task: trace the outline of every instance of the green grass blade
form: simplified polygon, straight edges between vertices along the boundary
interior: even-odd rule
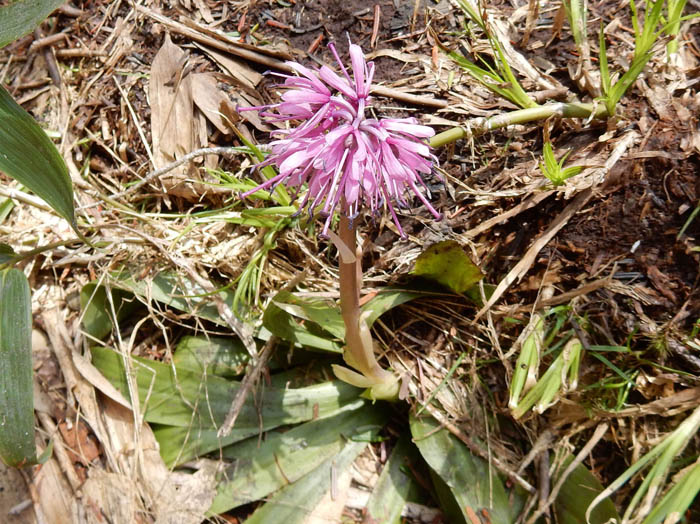
[[[0,8],[0,48],[4,47],[15,40],[29,33],[47,17],[58,7],[63,4],[67,0],[17,0],[7,5]]]
[[[467,448],[445,429],[441,429],[438,423],[430,417],[420,418],[411,417],[410,425],[413,438],[421,454],[428,464],[449,487],[458,503],[465,519],[469,523],[468,508],[478,514],[483,508],[488,511],[492,524],[510,524],[516,521],[521,501],[519,497],[511,498],[498,474],[482,459],[471,454]]]
[[[677,479],[675,483],[662,499],[652,510],[642,523],[645,524],[659,524],[666,521],[667,517],[674,515],[679,516],[684,514],[697,495],[700,490],[700,462],[696,462],[680,479]]]
[[[33,398],[31,332],[32,325],[30,292],[28,283],[24,273],[16,269],[6,269],[0,273],[0,460],[11,466],[21,466],[35,461]]]
[[[18,181],[48,203],[60,216],[64,218],[75,228],[72,182],[65,164],[57,149],[45,133],[28,113],[18,105],[4,88],[0,85],[0,158],[0,170]],[[0,19],[0,28],[4,27]]]
[[[401,513],[407,501],[418,488],[412,477],[404,471],[406,463],[415,464],[418,458],[415,446],[412,445],[408,436],[404,435],[399,439],[381,473],[378,481],[371,495],[367,505],[367,521],[389,524],[401,524]]]
[[[315,469],[326,460],[338,454],[343,448],[348,437],[352,436],[357,428],[378,425],[382,419],[378,409],[374,406],[359,404],[359,409],[344,412],[326,419],[317,420],[297,426],[288,431],[271,434],[261,443],[258,438],[253,438],[224,449],[224,456],[233,461],[223,476],[229,480],[219,484],[218,492],[209,511],[213,514],[218,514],[241,505],[261,499],[290,483],[294,483]]]

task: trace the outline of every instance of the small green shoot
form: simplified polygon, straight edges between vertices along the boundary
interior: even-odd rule
[[[455,62],[488,89],[523,109],[537,107],[539,106],[527,93],[520,84],[509,65],[502,46],[490,32],[480,13],[466,0],[458,0],[459,4],[468,19],[476,23],[486,35],[494,54],[496,68],[492,67],[487,61],[480,57],[478,58],[482,65],[478,65],[459,53],[452,51],[447,53]]]
[[[653,48],[664,32],[674,39],[669,43],[670,50],[677,50],[677,34],[680,28],[680,22],[687,18],[681,16],[686,0],[670,0],[667,11],[668,20],[664,20],[663,13],[663,0],[651,0],[646,3],[643,19],[639,20],[639,15],[635,1],[630,0],[631,18],[635,36],[635,45],[633,58],[629,67],[617,81],[613,82],[610,74],[602,25],[599,36],[601,85],[602,95],[601,100],[605,105],[609,116],[613,115],[617,104],[624,94],[635,81],[653,55]]]
[[[577,387],[579,368],[583,350],[581,342],[576,338],[572,338],[565,346],[561,352],[555,359],[541,378],[512,411],[513,416],[517,419],[521,417],[534,406],[537,413],[541,414],[557,402],[557,398],[560,392],[573,390]]]
[[[516,409],[523,393],[527,393],[536,383],[540,360],[543,346],[544,330],[544,320],[540,314],[535,314],[530,324],[532,330],[523,343],[520,353],[517,360],[510,386],[509,405],[509,409]]]
[[[566,180],[578,174],[583,170],[583,166],[572,166],[564,168],[564,164],[570,153],[570,151],[565,154],[558,163],[554,155],[552,146],[550,142],[545,142],[543,149],[543,154],[544,162],[540,164],[540,168],[543,174],[551,181],[554,186],[560,186],[564,184]]]
[[[672,56],[678,52],[678,36],[680,29],[680,24],[682,16],[687,0],[668,0],[667,5],[667,18],[669,22],[666,28],[666,34],[670,36],[671,38],[667,45],[667,56]]]

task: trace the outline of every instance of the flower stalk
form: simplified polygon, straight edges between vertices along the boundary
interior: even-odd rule
[[[374,355],[374,346],[369,327],[361,310],[359,301],[362,282],[361,251],[357,245],[356,223],[352,222],[346,215],[340,214],[339,236],[332,233],[331,237],[336,244],[340,253],[339,270],[340,304],[341,313],[346,329],[346,345],[344,349],[344,359],[347,364],[359,372],[333,364],[333,371],[339,379],[359,387],[368,388],[367,396],[373,399],[394,399],[398,392],[398,378],[392,373],[381,368]]]

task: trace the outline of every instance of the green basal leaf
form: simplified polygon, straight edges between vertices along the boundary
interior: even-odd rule
[[[32,325],[30,292],[27,277],[18,269],[7,269],[0,272],[0,460],[11,466],[22,466],[35,462],[33,394],[31,332]]]
[[[285,340],[305,347],[338,353],[342,352],[342,342],[345,337],[345,327],[338,307],[324,300],[299,297],[289,292],[284,291],[277,294],[268,306],[263,317],[263,327],[273,334]],[[367,322],[370,327],[383,314],[392,308],[429,293],[389,289],[379,293],[363,306],[362,310],[369,313]]]
[[[421,454],[431,468],[448,486],[457,502],[465,520],[469,522],[469,509],[477,514],[484,510],[488,512],[491,524],[511,524],[515,522],[522,507],[523,500],[517,492],[507,492],[498,474],[482,459],[473,455],[462,443],[430,417],[417,418],[412,416],[410,422],[412,436]]]
[[[173,366],[132,356],[129,361],[138,390],[139,399],[146,421],[163,425],[154,429],[161,446],[161,453],[167,464],[172,465],[273,428],[326,416],[357,400],[359,390],[339,381],[326,382],[312,386],[294,389],[267,387],[258,395],[250,395],[240,412],[234,429],[228,437],[219,439],[215,434],[229,412],[232,400],[240,387],[240,383],[186,368]],[[107,348],[95,347],[91,349],[93,363],[126,398],[131,398],[129,390],[124,359],[119,353]],[[180,430],[167,426],[177,426]]]
[[[361,307],[363,312],[369,312],[366,321],[370,328],[380,316],[389,310],[402,304],[420,297],[429,295],[429,293],[406,290],[388,288],[381,291],[374,297]]]
[[[16,0],[8,5],[0,8],[0,48],[4,47],[10,43],[29,33],[37,26],[57,8],[65,2],[65,0]]]
[[[31,116],[15,102],[7,91],[0,84],[0,159],[0,170],[18,181],[48,203],[60,216],[64,218],[75,228],[72,183],[66,166],[59,152],[46,134],[37,124]],[[37,2],[19,2],[25,4]],[[0,28],[4,27],[0,20]]]
[[[399,439],[381,473],[378,481],[373,490],[367,505],[367,521],[389,524],[401,524],[401,513],[407,501],[419,490],[412,477],[404,471],[406,464],[417,464],[418,455],[408,436],[404,435]]]
[[[173,356],[173,362],[176,368],[182,368],[227,378],[232,378],[243,374],[250,359],[250,356],[240,339],[232,337],[214,337],[186,336],[180,340]]]
[[[273,302],[282,310],[296,317],[313,322],[332,335],[341,339],[345,337],[345,328],[339,308],[335,304],[321,299],[311,298],[302,298],[296,296],[290,292],[285,291],[281,291],[273,298]]]
[[[0,243],[0,265],[5,264],[10,261],[17,255],[13,248],[7,244],[4,243]]]
[[[210,321],[222,326],[229,326],[222,318],[212,298],[200,285],[172,271],[160,271],[154,276],[141,279],[135,277],[136,271],[132,272],[126,268],[122,268],[109,274],[111,286],[126,290],[140,297],[144,301],[152,299],[179,310]],[[227,288],[222,288],[215,293],[227,304],[232,304],[234,299],[234,292]]]
[[[268,524],[273,523],[296,524],[306,523],[309,516],[317,507],[324,497],[332,488],[332,484],[335,478],[339,478],[365,448],[369,440],[376,435],[376,425],[364,431],[365,439],[352,439],[346,442],[340,453],[328,459],[310,473],[283,488],[270,498],[264,505],[259,508],[246,520],[244,524]]]
[[[381,414],[376,406],[359,404],[354,410],[342,412],[329,418],[308,422],[284,432],[269,432],[263,443],[256,437],[226,448],[223,453],[226,458],[233,461],[223,476],[229,480],[218,485],[218,492],[209,511],[212,514],[218,514],[241,505],[261,499],[291,483],[295,482],[314,470],[322,463],[338,454],[359,428],[365,428],[361,435],[368,430],[377,431],[382,420]]]
[[[80,300],[82,319],[82,325],[85,332],[96,339],[102,339],[112,332],[113,326],[112,303],[117,317],[118,322],[128,317],[139,305],[131,293],[118,289],[112,289],[111,303],[108,297],[106,289],[95,282],[91,282],[82,287],[80,294]]]
[[[273,334],[286,341],[297,344],[303,347],[338,353],[342,353],[342,347],[341,343],[332,339],[333,337],[323,333],[317,334],[311,331],[307,322],[303,324],[297,321],[293,315],[279,307],[273,300],[267,307],[263,316],[263,327]]]
[[[460,245],[455,241],[444,241],[433,245],[420,254],[416,261],[413,274],[432,280],[458,294],[465,293],[483,278],[483,274],[472,261]]]
[[[554,503],[554,510],[559,524],[578,524],[586,522],[586,511],[591,502],[605,489],[595,476],[583,465],[579,464],[567,478],[563,484]],[[591,514],[589,524],[604,524],[610,522],[619,522],[619,516],[611,499],[607,497],[599,504]],[[560,473],[566,470],[573,459],[573,455],[567,458],[559,469]]]

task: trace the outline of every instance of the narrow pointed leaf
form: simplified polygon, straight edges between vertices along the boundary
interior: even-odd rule
[[[60,216],[64,218],[75,228],[72,182],[65,164],[57,149],[46,134],[28,113],[17,104],[6,90],[0,84],[0,159],[0,170],[18,181],[48,203]]]
[[[410,425],[413,438],[421,454],[431,468],[449,487],[460,508],[466,521],[469,522],[471,512],[478,514],[484,510],[488,513],[492,524],[513,524],[518,516],[522,501],[517,494],[507,492],[498,474],[484,460],[471,454],[467,447],[430,417],[417,418],[411,417]]]
[[[31,335],[31,306],[29,286],[25,275],[17,269],[8,269],[0,272],[0,460],[11,466],[21,466],[35,461],[33,395]]]
[[[29,33],[37,26],[57,8],[65,2],[65,0],[16,0],[8,5],[0,8],[0,48],[4,47],[15,40]]]
[[[404,471],[407,464],[415,464],[418,459],[417,451],[405,434],[397,443],[383,470],[367,504],[367,521],[389,524],[399,524],[401,520],[401,513],[408,499],[418,491],[417,485],[411,476]]]

